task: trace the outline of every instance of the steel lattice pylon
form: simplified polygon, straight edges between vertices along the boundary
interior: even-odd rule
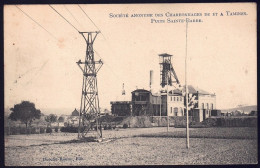
[[[83,77],[82,92],[81,98],[80,113],[79,122],[78,137],[87,137],[87,134],[94,129],[98,136],[98,137],[102,137],[102,130],[101,125],[99,120],[100,116],[99,101],[98,93],[97,78],[97,74],[103,64],[102,60],[96,61],[95,61],[94,57],[94,53],[93,44],[99,32],[79,32],[84,38],[86,42],[87,45],[85,61],[83,63],[80,59],[77,63],[78,67],[79,66],[83,73]]]

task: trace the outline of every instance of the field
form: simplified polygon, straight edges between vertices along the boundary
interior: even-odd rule
[[[252,164],[257,163],[257,129],[245,127],[237,128],[191,128],[190,131],[191,136],[190,141],[190,148],[188,151],[186,148],[185,128],[176,128],[170,127],[168,135],[165,127],[155,127],[153,128],[136,128],[113,130],[107,130],[103,131],[103,137],[110,141],[100,142],[82,142],[76,141],[77,134],[73,133],[62,133],[25,135],[13,135],[5,137],[5,164],[9,166],[16,166],[63,165],[180,165],[187,164],[191,165],[198,164]]]

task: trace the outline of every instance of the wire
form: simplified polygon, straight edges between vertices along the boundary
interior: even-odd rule
[[[63,5],[65,8],[70,14],[74,19],[80,26],[82,29],[83,27],[79,22],[69,10],[66,6],[67,5]]]
[[[108,69],[109,67],[109,70],[113,73],[115,77],[123,83],[127,83],[125,82],[119,77],[108,63],[104,63],[105,67],[106,65]],[[95,49],[93,49],[96,54],[103,60],[104,60]],[[131,82],[130,81],[130,84],[128,80],[128,84],[129,84],[134,87],[136,86]]]
[[[35,20],[28,14],[25,12],[20,8],[16,5],[15,5],[19,10],[34,22],[43,29],[55,39],[58,40],[55,36],[46,29],[40,24]]]
[[[82,11],[94,25],[101,33],[105,40],[106,40],[105,36],[104,35],[97,26],[94,22],[85,12],[78,3],[79,8],[82,10]]]
[[[79,30],[74,26],[72,25],[74,24],[72,24],[63,16],[53,7],[50,5],[49,6],[58,14],[68,23],[77,31],[79,32]]]

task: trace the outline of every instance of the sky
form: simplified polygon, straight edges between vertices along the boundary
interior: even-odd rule
[[[101,108],[110,108],[110,101],[131,100],[131,92],[137,88],[149,89],[149,71],[154,70],[154,82],[152,87],[154,92],[160,90],[159,54],[168,53],[173,55],[172,63],[181,84],[185,85],[185,58],[187,41],[187,80],[188,84],[216,94],[217,104],[218,109],[234,108],[238,105],[257,105],[257,76],[256,27],[256,5],[252,3],[227,3],[225,4],[112,4],[99,4],[79,5],[88,14],[89,18],[82,12],[78,5],[52,5],[55,9],[80,31],[95,31],[99,29],[102,33],[97,36],[94,46],[99,55],[95,55],[96,60],[102,59],[104,63],[98,74],[98,85],[100,104]],[[19,5],[17,6],[38,23],[33,21],[14,5],[4,5],[4,68],[5,108],[10,108],[25,99],[35,103],[36,108],[67,108],[72,110],[80,107],[82,80],[82,73],[76,63],[80,59],[84,61],[86,44],[82,36],[68,23],[52,9],[47,5]],[[151,18],[144,17],[110,18],[110,14],[150,14],[160,13],[164,15],[166,12],[175,13],[211,13],[211,16],[189,17],[201,19],[203,22],[188,23],[187,34],[186,42],[186,23],[151,23]],[[247,15],[226,16],[226,11],[237,12],[246,12]],[[126,96],[121,95],[123,82],[125,86]],[[170,17],[170,19],[185,19],[185,17]],[[164,17],[154,17],[154,19],[168,19],[165,15]],[[213,12],[217,12],[218,16],[213,16]],[[220,16],[221,12],[225,16]]]

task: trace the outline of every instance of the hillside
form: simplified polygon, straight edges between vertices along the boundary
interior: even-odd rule
[[[245,106],[233,108],[227,109],[221,109],[221,112],[229,112],[238,110],[246,112],[257,111],[257,105],[252,105],[250,106]]]

